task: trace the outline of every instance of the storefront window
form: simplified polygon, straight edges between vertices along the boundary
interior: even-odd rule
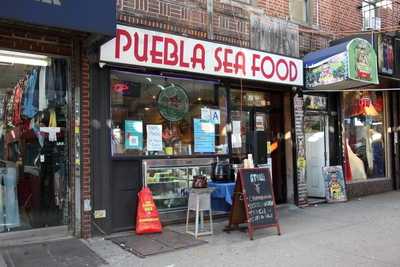
[[[360,181],[373,178],[385,177],[385,153],[384,130],[384,103],[382,93],[372,92],[347,92],[343,94],[344,125],[345,157],[345,171],[346,181]]]
[[[169,78],[153,75],[141,75],[124,72],[113,71],[111,75],[111,103],[112,125],[112,155],[133,155],[138,156],[175,155],[228,154],[228,145],[226,132],[227,114],[226,90],[212,82],[185,79]]]
[[[67,94],[69,71],[69,64],[67,59],[27,54],[16,53],[19,62],[27,61],[27,64],[0,64],[0,101],[1,105],[0,128],[0,232],[4,232],[52,226],[64,225],[69,223],[69,201],[68,197],[70,192],[68,176],[68,137]],[[13,57],[15,52],[7,51],[7,55]]]
[[[250,153],[249,144],[251,136],[250,137],[252,131],[259,131],[261,128],[257,128],[257,124],[255,120],[258,118],[263,118],[258,122],[264,132],[268,126],[267,111],[271,106],[271,94],[267,92],[234,89],[230,90],[231,119],[232,123],[232,133],[231,137],[232,143],[232,153],[236,156],[244,156]]]

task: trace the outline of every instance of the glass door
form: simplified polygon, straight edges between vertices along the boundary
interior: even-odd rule
[[[326,166],[329,161],[328,157],[329,153],[328,117],[328,116],[322,114],[310,115],[305,114],[304,125],[306,144],[306,177],[308,193],[310,197],[324,198],[325,194],[324,179],[322,173],[322,167]]]

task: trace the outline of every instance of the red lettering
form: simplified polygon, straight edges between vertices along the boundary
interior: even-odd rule
[[[150,52],[150,53],[152,57],[151,62],[157,64],[162,64],[162,52],[157,50],[157,43],[163,41],[163,37],[159,36],[153,36],[152,41],[152,48]]]
[[[187,68],[189,67],[189,63],[185,62],[184,61],[184,41],[182,40],[180,41],[179,58],[179,66],[182,67]]]
[[[228,60],[228,56],[233,53],[233,50],[228,48],[226,50],[225,48],[224,55],[224,63],[223,61],[224,71],[226,73],[232,73],[233,71],[231,67],[234,65]]]
[[[222,66],[222,61],[219,54],[222,52],[222,48],[220,47],[219,47],[215,50],[214,55],[214,57],[217,62],[217,66],[215,68],[214,66],[214,71],[218,71],[217,72],[221,70]]]
[[[178,62],[178,53],[177,55],[178,47],[176,42],[174,39],[165,37],[167,38],[164,39],[164,64],[169,65],[176,65]],[[172,51],[169,51],[169,46],[171,45],[172,47]]]
[[[242,73],[244,75],[246,75],[245,66],[245,54],[241,51],[240,51],[236,54],[235,59],[235,64],[234,66],[235,70],[235,74],[239,74],[238,73],[240,69]]]
[[[115,54],[115,58],[120,58],[120,52],[121,40],[121,36],[125,36],[127,43],[122,47],[123,51],[127,51],[131,46],[132,41],[129,32],[122,29],[117,29],[116,32],[116,37]]]
[[[273,61],[271,57],[270,56],[266,56],[262,59],[261,64],[261,70],[263,75],[266,79],[270,79],[274,74],[275,70],[275,66]],[[271,65],[271,71],[270,73],[266,73],[265,69],[265,65],[264,65],[266,61],[269,61]]]
[[[203,45],[198,43],[198,44],[195,45],[193,49],[193,55],[191,60],[192,62],[192,68],[194,69],[198,63],[199,63],[204,71],[205,67],[205,49]],[[200,52],[200,56],[198,55],[199,53],[197,52]]]
[[[256,76],[256,72],[260,71],[260,68],[255,65],[257,65],[256,62],[257,59],[260,59],[260,55],[258,54],[253,54],[252,67],[251,66],[253,76]]]
[[[137,61],[143,62],[147,62],[148,58],[147,54],[148,48],[148,34],[144,34],[143,41],[143,50],[142,55],[139,55],[139,34],[136,32],[134,35],[134,56]]]
[[[289,62],[290,77],[290,81],[295,81],[297,78],[298,73],[296,64],[292,61]]]
[[[279,59],[276,65],[276,71],[277,75],[280,80],[286,80],[289,74],[288,64],[287,63],[284,59],[280,59],[280,61]],[[282,64],[284,64],[286,70],[285,71],[285,75],[282,76],[280,72],[279,66]]]

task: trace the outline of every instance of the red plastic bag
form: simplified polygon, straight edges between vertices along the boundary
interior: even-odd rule
[[[136,223],[136,233],[138,234],[153,233],[157,233],[162,232],[162,228],[157,208],[154,202],[151,190],[147,187],[144,187],[138,194],[139,201],[138,202],[137,218]]]

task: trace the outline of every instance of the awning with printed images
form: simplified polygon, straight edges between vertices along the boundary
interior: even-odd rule
[[[303,63],[305,75],[305,88],[311,90],[341,90],[375,84],[379,84],[378,78],[377,61],[377,57],[375,51],[372,46],[366,39],[356,38],[349,41],[307,54],[303,59]]]

